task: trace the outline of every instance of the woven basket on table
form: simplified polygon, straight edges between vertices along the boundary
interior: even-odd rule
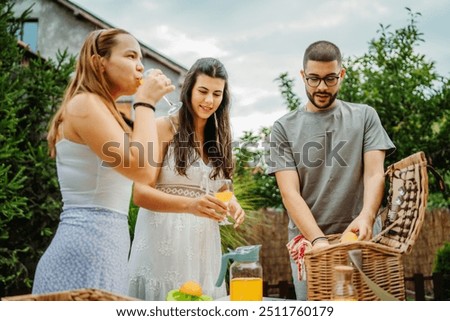
[[[380,214],[383,222],[383,230],[370,241],[362,241],[339,243],[339,234],[328,236],[331,244],[329,247],[313,250],[305,254],[305,261],[308,284],[308,300],[330,300],[333,282],[333,266],[341,264],[349,264],[348,250],[362,250],[362,271],[376,284],[400,300],[405,300],[404,272],[403,268],[402,255],[411,251],[419,233],[424,219],[428,193],[427,161],[423,152],[418,152],[390,166],[386,172],[386,178],[389,183],[388,203],[385,210]],[[358,294],[358,300],[378,300],[378,298],[363,280],[359,272],[355,269],[353,276],[353,283]],[[392,208],[396,209],[396,213],[388,211]]]
[[[4,301],[133,301],[138,299],[130,297],[118,295],[113,293],[101,290],[95,289],[78,289],[76,290],[50,293],[34,295],[31,294],[6,297],[1,298]]]

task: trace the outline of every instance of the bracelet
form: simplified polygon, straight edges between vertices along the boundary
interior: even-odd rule
[[[155,113],[156,112],[156,108],[152,105],[148,103],[142,102],[137,102],[133,104],[133,109],[135,109],[135,108],[140,106],[152,109]]]
[[[322,240],[328,240],[326,236],[318,236],[320,237],[316,237],[311,243],[311,245],[314,245],[317,241]]]

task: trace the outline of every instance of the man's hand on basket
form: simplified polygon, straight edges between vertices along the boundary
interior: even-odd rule
[[[319,240],[315,241],[312,247],[312,251],[313,250],[329,246],[330,245],[328,240],[325,238],[321,239],[317,239]]]
[[[359,213],[361,214],[353,220],[343,233],[351,231],[352,232],[356,233],[358,236],[358,241],[369,240],[372,238],[373,219],[370,216],[363,213]]]

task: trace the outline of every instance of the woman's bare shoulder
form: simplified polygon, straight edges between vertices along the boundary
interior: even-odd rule
[[[175,133],[174,130],[174,126],[171,120],[168,116],[162,116],[164,117],[159,117],[156,121],[157,129],[160,142],[169,142],[172,140]]]
[[[101,107],[106,107],[104,102],[98,95],[91,93],[81,93],[76,95],[71,99],[67,103],[66,111],[71,115],[80,117],[87,116],[92,113],[99,112],[105,112],[107,109]]]

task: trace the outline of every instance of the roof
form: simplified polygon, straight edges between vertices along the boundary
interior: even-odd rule
[[[68,9],[72,11],[74,16],[78,18],[82,18],[88,21],[101,29],[111,28],[115,27],[87,11],[78,5],[70,1],[66,0],[53,0],[56,2],[64,6]],[[185,67],[177,63],[165,56],[159,53],[145,44],[138,40],[139,43],[142,49],[143,55],[147,56],[156,61],[166,66],[171,69],[180,74],[184,74],[188,71]]]
[[[27,54],[32,55],[34,57],[38,57],[38,54],[31,50],[28,44],[24,42],[21,40],[17,39],[17,43],[20,48],[25,49]]]

